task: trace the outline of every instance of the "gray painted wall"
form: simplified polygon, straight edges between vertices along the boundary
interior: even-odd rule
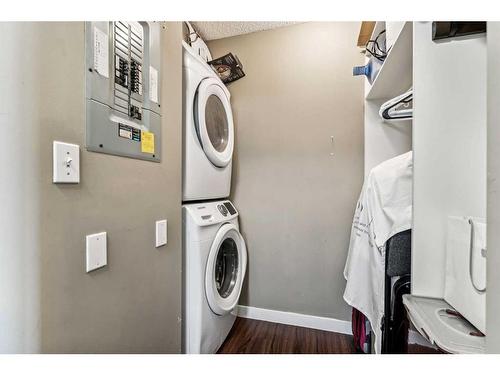
[[[487,333],[486,340],[488,353],[500,353],[500,275],[498,271],[500,266],[500,233],[499,229],[500,225],[500,152],[498,141],[500,137],[500,73],[498,69],[500,62],[500,46],[498,42],[500,37],[500,22],[488,22],[487,43],[488,66],[487,77],[488,112],[487,123],[488,140],[487,151],[488,186],[487,207],[487,221],[488,225],[487,236],[487,289]]]
[[[242,232],[247,242],[249,257],[247,278],[240,304],[256,307],[350,320],[350,309],[342,299],[345,283],[342,273],[346,258],[353,212],[363,181],[363,79],[352,78],[352,67],[363,63],[363,57],[356,46],[360,23],[328,23],[314,22],[213,41],[208,43],[214,58],[231,51],[239,56],[247,76],[229,86],[236,129],[236,139],[232,186],[232,199],[239,210]],[[334,136],[333,157],[332,150],[330,135]]]
[[[9,88],[0,94],[2,131],[13,135],[2,139],[2,163],[1,192],[8,202],[1,215],[2,245],[0,252],[1,268],[1,327],[9,327],[9,338],[1,339],[0,352],[93,353],[179,353],[181,338],[181,158],[182,86],[181,23],[167,23],[163,38],[163,65],[165,73],[162,87],[163,133],[162,139],[163,159],[160,164],[85,151],[84,92],[84,23],[75,23],[45,23],[1,24],[2,46],[8,45],[8,71],[2,56],[2,87],[5,78]],[[81,183],[77,185],[52,185],[52,140],[74,143],[81,145]],[[85,235],[107,230],[108,238],[108,266],[89,274],[85,274]],[[156,249],[154,245],[154,223],[161,218],[168,218],[168,246]],[[4,299],[13,298],[14,304]]]

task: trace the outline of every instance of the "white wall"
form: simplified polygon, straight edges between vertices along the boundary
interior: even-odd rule
[[[500,72],[498,68],[500,64],[500,22],[488,22],[487,31],[488,75],[488,161],[488,191],[487,214],[488,225],[487,238],[487,311],[486,315],[487,331],[486,341],[488,353],[500,353],[500,271],[500,233],[498,229],[500,225],[500,143]]]
[[[442,298],[444,290],[446,232],[447,217],[451,215],[486,217],[486,41],[485,36],[445,41],[436,43],[431,40],[431,22],[414,22],[414,111],[413,134],[414,164],[414,216],[412,269],[412,294]]]
[[[37,185],[40,178],[37,154],[39,129],[33,116],[38,111],[39,88],[26,84],[41,74],[36,65],[27,60],[23,51],[35,48],[37,40],[36,35],[17,23],[0,23],[0,44],[3,52],[0,57],[0,129],[3,135],[0,139],[0,195],[2,202],[0,215],[0,353],[25,352],[37,352],[40,346],[40,262],[40,235],[38,222],[40,214]]]

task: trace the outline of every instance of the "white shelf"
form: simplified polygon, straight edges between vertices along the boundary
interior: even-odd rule
[[[381,67],[375,80],[366,95],[366,100],[384,99],[388,99],[396,96],[408,90],[412,85],[412,59],[413,29],[412,22],[406,22],[394,44]]]
[[[403,303],[408,313],[409,318],[417,330],[433,344],[445,352],[456,354],[481,354],[485,353],[486,339],[481,333],[464,318],[457,314],[455,310],[446,301],[440,299],[421,297],[408,294],[403,296]]]

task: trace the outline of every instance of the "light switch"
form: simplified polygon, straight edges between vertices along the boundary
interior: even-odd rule
[[[87,273],[107,265],[107,243],[106,232],[102,232],[96,234],[86,235],[86,271]]]
[[[159,220],[161,221],[156,221],[156,247],[159,247],[167,244],[167,220]]]
[[[80,149],[78,145],[55,141],[53,143],[53,183],[80,183],[80,178],[79,151]]]

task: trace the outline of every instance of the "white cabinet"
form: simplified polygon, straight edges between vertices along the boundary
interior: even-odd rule
[[[414,124],[413,128],[414,174],[413,273],[412,277],[413,293],[418,295],[442,298],[444,294],[444,280],[447,218],[451,216],[486,217],[486,39],[484,35],[434,42],[431,38],[432,22],[414,22]]]
[[[412,288],[412,296],[443,299],[444,295],[446,264],[447,224],[449,216],[486,218],[487,184],[486,159],[487,125],[486,113],[487,89],[486,63],[487,57],[486,38],[484,34],[438,41],[432,41],[432,22],[406,22],[397,36],[373,84],[366,84],[365,97],[365,176],[376,165],[383,161],[413,149],[413,169]],[[383,121],[378,114],[380,106],[383,102],[405,92],[413,86],[413,120],[390,124]],[[377,22],[372,39],[385,27],[384,22]],[[484,348],[484,338],[478,348]],[[394,40],[393,32],[389,37]],[[500,57],[500,45],[497,52]]]

